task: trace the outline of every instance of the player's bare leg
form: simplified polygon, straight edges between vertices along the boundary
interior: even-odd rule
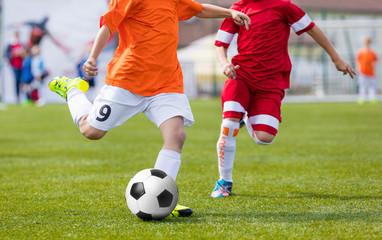
[[[183,145],[186,137],[186,133],[184,128],[183,117],[177,116],[164,121],[159,128],[161,132],[163,139],[164,143],[156,161],[155,168],[159,169],[165,172],[170,175],[175,181],[180,167],[181,161],[181,154]]]
[[[79,122],[79,128],[82,134],[87,138],[91,140],[98,140],[102,138],[107,132],[108,131],[103,131],[95,128],[90,125],[87,120],[88,116],[89,115],[84,115]]]
[[[249,134],[255,141],[257,144],[262,145],[268,145],[273,143],[275,136],[275,135],[269,133],[264,131],[254,130],[252,125],[249,121],[247,116],[245,116],[243,120],[244,120],[246,126]]]
[[[255,129],[254,133],[255,133],[258,140],[264,143],[272,143],[275,137],[276,136],[269,133],[262,131],[256,131]]]
[[[264,131],[260,131],[254,130],[254,132],[259,140],[266,143],[272,143],[275,137],[275,135],[269,133]],[[241,123],[244,121],[237,118],[225,118],[227,119],[234,122],[240,122],[240,128],[242,128],[245,124],[246,123]]]
[[[183,117],[179,116],[178,116],[171,118],[162,123],[160,127],[159,128],[162,134],[164,142],[163,149],[174,151],[180,153],[181,153],[183,145],[185,141],[186,137],[186,133],[184,127]]]
[[[159,154],[154,168],[161,169],[174,178],[175,181],[180,165],[181,161],[180,159],[183,145],[185,141],[186,137],[186,133],[184,127],[184,122],[183,117],[177,116],[167,120],[161,124],[159,128],[161,132],[163,137],[164,143],[163,147]],[[185,217],[190,216],[193,212],[191,208],[183,206],[177,204],[174,210],[168,217]]]

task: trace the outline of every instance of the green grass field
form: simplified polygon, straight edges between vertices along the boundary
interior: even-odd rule
[[[83,138],[71,120],[66,104],[24,108],[17,106],[8,106],[8,111],[0,111],[0,239],[382,239],[382,103],[359,106],[355,103],[284,103],[283,108],[283,122],[273,145],[258,147],[243,128],[238,137],[234,177],[233,196],[225,199],[212,199],[209,195],[218,176],[215,144],[219,134],[221,113],[219,100],[191,100],[196,124],[187,130],[187,138],[182,157],[182,165],[177,180],[180,193],[179,203],[194,208],[193,217],[144,222],[130,213],[124,199],[125,189],[130,178],[140,170],[152,167],[162,144],[162,139],[158,129],[141,114],[130,120],[122,126],[112,130],[101,141],[90,141]]]

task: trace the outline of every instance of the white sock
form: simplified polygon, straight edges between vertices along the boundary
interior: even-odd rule
[[[217,144],[218,164],[219,171],[220,175],[220,179],[227,181],[233,182],[232,175],[234,160],[236,145],[236,135],[239,133],[240,123],[224,119],[221,126],[221,131],[219,139]]]
[[[68,90],[67,95],[67,101],[70,113],[76,126],[79,127],[79,122],[82,117],[87,114],[88,114],[92,106],[92,104],[86,97],[84,92],[74,87],[73,87]]]
[[[181,154],[175,151],[162,149],[159,153],[154,168],[159,169],[165,172],[175,180],[177,176],[180,167],[181,161]]]

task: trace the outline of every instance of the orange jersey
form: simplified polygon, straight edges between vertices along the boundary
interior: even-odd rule
[[[147,96],[151,96],[163,93],[183,93],[183,75],[177,58],[178,32],[178,21],[191,18],[202,10],[202,5],[191,0],[111,0],[109,6],[108,12],[101,18],[101,26],[106,24],[112,33],[117,30],[119,33],[119,45],[113,58],[108,65],[105,83],[111,85],[123,88],[140,95]]]
[[[377,56],[376,55],[373,51],[369,49],[364,48],[360,50],[357,57],[357,61],[359,66],[359,70],[362,74],[370,76],[375,76],[374,65],[378,60]]]

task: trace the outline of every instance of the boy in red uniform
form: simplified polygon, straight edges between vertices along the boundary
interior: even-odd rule
[[[215,44],[217,48],[217,59],[222,68],[225,75],[229,78],[226,82],[222,92],[223,121],[222,121],[220,137],[217,144],[218,160],[218,166],[220,177],[210,195],[215,198],[230,196],[232,188],[232,174],[236,143],[236,139],[240,126],[240,121],[244,119],[249,133],[256,143],[263,145],[271,144],[278,130],[278,126],[281,121],[280,110],[281,102],[284,96],[285,89],[289,87],[289,79],[291,68],[291,63],[288,53],[288,41],[290,33],[290,26],[299,35],[306,32],[328,53],[336,68],[340,71],[353,77],[354,71],[338,54],[320,28],[316,26],[306,13],[288,0],[242,0],[232,5],[231,9],[241,11],[249,16],[252,23],[248,31],[241,27],[236,25],[229,19],[225,19],[218,32]],[[238,54],[234,56],[231,63],[227,60],[227,49],[236,33],[238,33]]]
[[[230,10],[207,4],[200,4],[191,0],[111,0],[108,12],[101,18],[101,27],[96,38],[90,55],[83,68],[88,76],[95,76],[98,72],[96,62],[99,55],[112,33],[118,30],[120,38],[118,47],[113,58],[108,65],[105,84],[92,105],[84,94],[90,85],[81,78],[71,79],[64,77],[56,77],[49,85],[50,89],[66,99],[74,122],[85,137],[96,140],[101,138],[111,129],[119,126],[138,113],[142,112],[158,127],[162,134],[164,142],[163,147],[159,154],[154,167],[162,170],[175,179],[181,163],[181,152],[186,136],[184,126],[191,126],[194,121],[187,97],[183,94],[183,75],[177,58],[178,30],[178,21],[188,19],[194,16],[205,18],[232,18],[235,23],[248,26],[249,18],[244,14],[234,10]],[[178,205],[173,212],[172,216],[189,216],[193,211],[189,208]]]
[[[375,69],[375,65],[378,61],[378,58],[376,54],[370,47],[371,43],[371,38],[367,36],[364,40],[364,47],[360,49],[357,56],[357,60],[359,75],[359,96],[358,103],[363,104],[366,98],[366,93],[368,90],[369,98],[370,103],[376,103],[376,97],[377,85]]]

